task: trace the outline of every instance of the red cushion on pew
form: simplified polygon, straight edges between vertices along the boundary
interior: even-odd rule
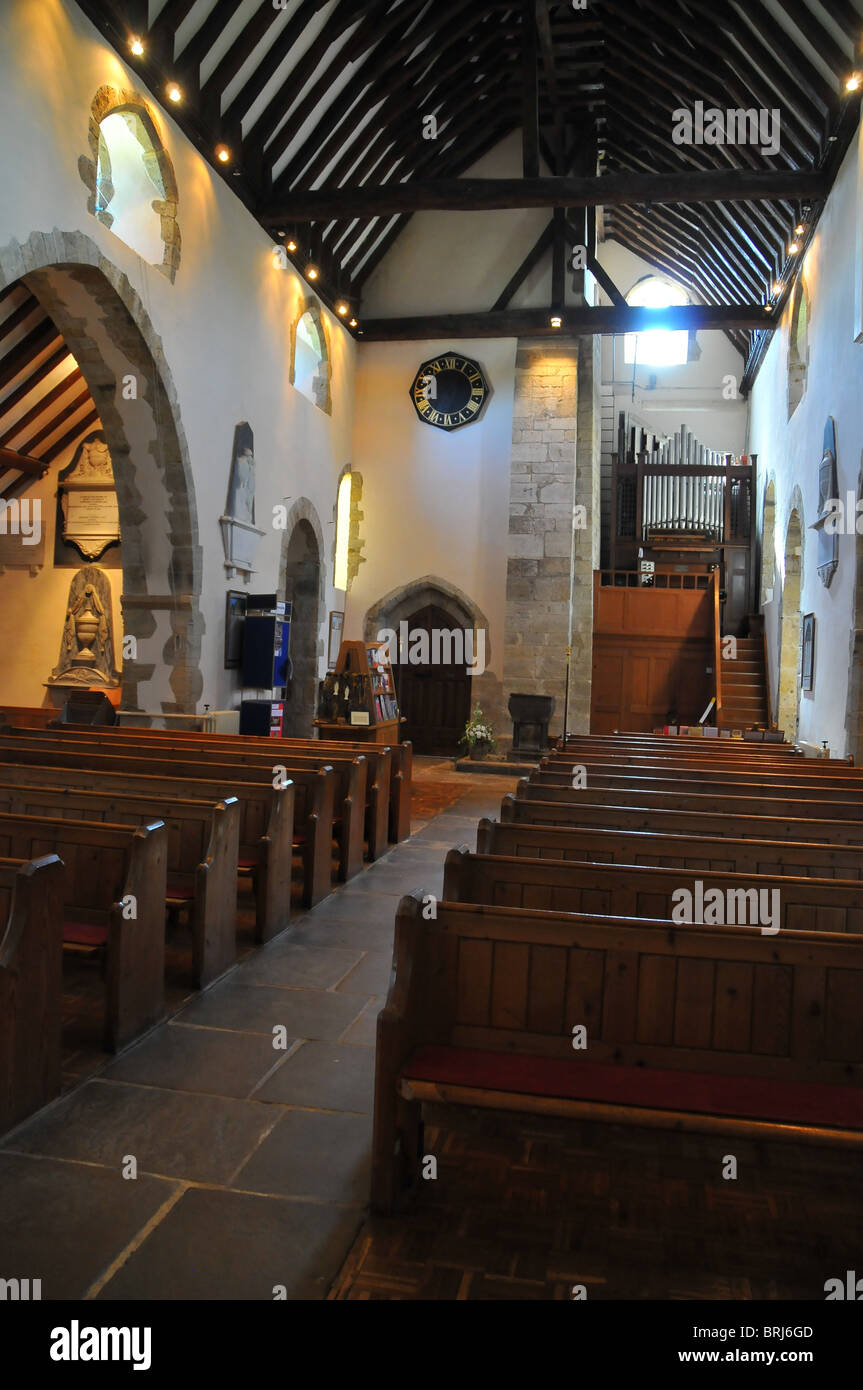
[[[108,940],[108,927],[73,921],[64,921],[63,928],[63,941],[72,944],[91,946],[104,946]]]
[[[259,868],[259,861],[257,857],[253,855],[239,857],[238,862],[238,869],[249,871]]]
[[[593,1063],[488,1051],[428,1046],[415,1053],[403,1069],[403,1077],[513,1093],[792,1123],[821,1125],[847,1129],[863,1129],[863,1088],[790,1082],[770,1079]]]
[[[169,879],[166,886],[166,899],[170,901],[191,902],[194,900],[194,895],[189,890],[184,883]]]

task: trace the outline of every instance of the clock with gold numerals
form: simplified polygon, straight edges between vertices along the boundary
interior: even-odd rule
[[[427,424],[449,431],[471,422],[478,417],[489,394],[489,388],[481,367],[475,362],[453,351],[449,351],[421,364],[410,388],[410,394],[419,417]]]

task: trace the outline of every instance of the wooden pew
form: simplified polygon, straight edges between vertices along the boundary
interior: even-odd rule
[[[166,730],[126,724],[101,728],[99,732],[121,736],[129,734],[159,737],[218,740],[223,744],[235,741],[245,744],[286,746],[314,754],[331,752],[338,757],[351,753],[364,756],[372,764],[379,754],[390,753],[389,820],[389,837],[394,843],[410,837],[412,770],[412,746],[409,741],[380,747],[361,741],[288,738],[275,741],[261,737],[204,733],[192,730]],[[0,714],[0,727],[43,729],[58,710],[7,706]]]
[[[695,870],[856,880],[863,878],[863,846],[783,840],[745,839],[729,835],[717,839],[707,835],[676,833],[665,834],[652,830],[621,831],[597,827],[548,825],[514,822],[504,823],[484,817],[478,824],[476,846],[478,853],[577,862],[641,865]]]
[[[562,740],[558,741],[557,748],[575,749],[587,746],[595,747],[622,748],[626,750],[644,749],[651,752],[671,751],[682,747],[702,752],[709,756],[729,750],[744,757],[795,758],[800,756],[792,743],[762,742],[716,738],[668,736],[628,733],[615,735],[569,734],[564,745]]]
[[[99,730],[77,730],[70,731],[25,731],[0,736],[0,757],[6,748],[15,752],[15,761],[23,761],[18,755],[20,749],[51,749],[51,756],[92,752],[100,754],[109,753],[135,770],[145,771],[137,765],[142,758],[163,776],[175,769],[178,776],[215,778],[235,775],[254,782],[264,779],[274,786],[282,776],[295,783],[295,795],[300,796],[299,787],[315,787],[318,774],[324,768],[334,780],[333,809],[329,824],[330,855],[337,821],[340,842],[339,878],[344,881],[361,872],[363,861],[363,833],[365,813],[366,761],[362,756],[344,759],[337,768],[317,757],[306,761],[272,753],[273,741],[266,740],[264,750],[246,748],[227,754],[204,743],[189,747],[158,744],[158,749],[143,741],[107,739]]]
[[[804,932],[768,937],[751,928],[723,929],[439,902],[434,920],[425,920],[420,892],[402,899],[397,913],[393,981],[378,1020],[374,1121],[372,1203],[377,1211],[390,1212],[418,1178],[422,1156],[421,1105],[430,1102],[639,1124],[707,1133],[863,1148],[863,1024],[859,1004],[863,982],[863,954],[854,938]],[[580,1024],[587,1029],[587,1053],[573,1051],[573,1031]]]
[[[604,798],[599,791],[594,801],[573,803],[565,799],[543,801],[519,798],[510,793],[502,797],[501,820],[507,823],[517,822],[548,825],[612,828],[619,830],[654,830],[664,833],[696,833],[718,839],[736,836],[745,838],[798,840],[849,845],[863,844],[860,821],[810,819],[812,803],[807,803],[807,809],[785,817],[734,812],[700,811],[696,820],[691,810],[667,809],[613,803],[628,801],[626,796]]]
[[[56,853],[33,860],[0,858],[0,1135],[57,1096],[61,1083],[62,939],[64,866]]]
[[[696,880],[706,898],[715,889],[724,895],[729,930],[740,924],[767,926],[766,934],[792,931],[825,932],[858,935],[863,948],[863,897],[859,881],[734,873],[620,864],[602,865],[471,853],[467,847],[453,848],[446,857],[443,895],[448,901],[633,918],[674,918],[675,891],[686,888],[696,903]],[[772,920],[760,920],[758,913],[761,902]]]
[[[765,796],[806,800],[830,799],[839,802],[856,802],[863,805],[863,783],[834,780],[767,778],[753,774],[706,771],[702,774],[681,775],[677,770],[662,771],[637,769],[611,773],[593,766],[586,766],[584,774],[579,775],[577,785],[582,791],[596,788],[624,792],[634,789],[647,791],[722,794],[741,796]],[[529,777],[530,784],[544,786],[572,787],[575,779],[571,768],[541,768]]]
[[[278,789],[241,783],[241,793],[222,794],[222,784],[216,781],[201,783],[196,797],[178,798],[176,780],[99,772],[99,793],[93,793],[94,774],[86,769],[34,767],[0,763],[0,809],[33,815],[39,799],[50,794],[58,807],[81,797],[83,807],[90,798],[105,809],[107,817],[118,823],[135,823],[158,816],[165,820],[169,830],[169,874],[178,852],[176,845],[185,818],[196,819],[205,807],[212,818],[212,807],[226,800],[236,799],[239,804],[239,854],[243,872],[253,875],[256,898],[255,940],[263,943],[289,926],[293,843],[293,783]]]
[[[33,860],[47,854],[57,854],[65,865],[62,934],[63,943],[106,950],[106,998],[104,1040],[107,1050],[119,1049],[164,1017],[165,908],[167,863],[167,829],[161,820],[137,827],[38,816],[31,817],[0,814],[0,856]]]
[[[0,737],[0,780],[7,780],[7,763],[32,768],[45,771],[48,785],[57,780],[55,769],[76,770],[100,779],[109,776],[148,778],[158,783],[170,782],[173,795],[188,799],[205,799],[237,796],[241,803],[252,798],[269,805],[275,782],[267,770],[231,765],[220,768],[172,758],[126,752],[120,749],[110,752],[53,748],[42,742],[33,746],[18,738],[11,746]],[[331,892],[334,794],[335,784],[331,769],[325,765],[313,772],[299,771],[285,780],[293,784],[295,797],[294,848],[301,854],[303,863],[303,902],[310,907]]]
[[[819,775],[815,762],[796,761],[791,766],[731,765],[722,763],[705,765],[686,761],[651,761],[634,758],[612,761],[586,753],[582,759],[551,757],[542,760],[537,770],[542,773],[552,773],[571,780],[576,769],[583,768],[588,779],[604,777],[636,781],[641,778],[664,779],[676,782],[701,782],[712,783],[730,780],[748,784],[761,783],[766,786],[792,785],[822,787],[829,789],[856,788],[863,794],[863,771],[844,764],[824,765]]]
[[[199,988],[221,975],[236,959],[237,874],[240,804],[234,796],[216,802],[181,800],[165,796],[141,797],[104,789],[98,792],[67,788],[37,788],[0,784],[0,813],[135,826],[158,819],[165,820],[168,834],[166,904],[171,912],[188,911],[192,941],[192,973]]]
[[[685,810],[698,822],[702,813],[716,813],[781,817],[803,816],[825,820],[859,821],[863,828],[863,799],[840,801],[827,797],[798,799],[796,794],[733,795],[724,791],[663,791],[643,790],[639,785],[616,790],[586,788],[582,790],[524,778],[519,781],[516,788],[517,799],[557,802],[574,806],[585,803],[617,805],[623,803],[629,806],[657,810]]]
[[[386,839],[381,829],[385,821],[379,805],[382,801],[388,804],[388,838],[395,842],[409,838],[412,773],[412,746],[410,742],[384,745],[348,741],[293,738],[269,739],[265,737],[202,733],[188,730],[177,731],[123,726],[114,726],[102,732],[120,737],[142,735],[155,741],[165,740],[184,741],[206,740],[210,745],[229,748],[233,746],[288,749],[301,756],[346,758],[364,756],[369,765],[367,794],[371,813],[367,827],[371,859],[384,852]]]

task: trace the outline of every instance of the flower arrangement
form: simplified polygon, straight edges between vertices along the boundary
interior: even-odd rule
[[[496,746],[494,731],[490,723],[483,714],[479,704],[476,704],[470,718],[465,725],[464,731],[459,740],[460,744],[465,744],[470,752],[478,747],[486,751],[492,751]]]

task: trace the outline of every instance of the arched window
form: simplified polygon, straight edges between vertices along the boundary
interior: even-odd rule
[[[176,217],[178,194],[172,164],[161,142],[153,115],[143,97],[135,92],[104,86],[98,91],[90,111],[90,159],[79,160],[80,175],[90,191],[88,210],[146,262],[158,267],[173,281],[180,259],[180,235]]]
[[[687,330],[672,330],[657,328],[626,334],[624,344],[624,362],[628,365],[638,364],[655,367],[668,367],[686,364],[689,356],[689,334]],[[648,276],[637,283],[627,296],[627,303],[634,307],[646,307],[658,310],[672,306],[689,304],[689,297],[682,287],[655,276]]]
[[[808,293],[801,276],[796,285],[792,302],[788,364],[788,410],[789,418],[794,412],[805,394],[809,359],[809,330],[810,306]]]
[[[325,327],[317,304],[312,304],[301,315],[294,328],[291,380],[295,388],[326,413],[330,413],[330,366]]]
[[[359,523],[363,517],[359,504],[362,494],[362,476],[347,469],[342,476],[338,487],[336,509],[336,534],[333,584],[336,589],[345,591],[349,590],[351,583],[364,559],[360,552],[364,543],[359,537]]]

